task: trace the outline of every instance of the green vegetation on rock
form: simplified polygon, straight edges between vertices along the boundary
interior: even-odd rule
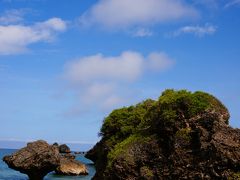
[[[240,172],[236,172],[238,173],[234,173],[227,179],[230,180],[239,180],[240,178]]]
[[[162,166],[172,162],[168,160],[171,154],[175,153],[177,147],[180,153],[184,152],[187,148],[195,149],[194,152],[199,151],[200,136],[198,127],[206,124],[207,130],[211,130],[214,124],[213,121],[223,121],[226,125],[228,124],[229,114],[225,106],[216,98],[210,94],[198,91],[193,93],[186,90],[177,91],[170,89],[164,91],[157,101],[149,99],[134,106],[125,107],[112,111],[109,116],[105,118],[99,134],[103,137],[100,142],[96,144],[94,148],[88,152],[87,157],[94,160],[96,165],[97,170],[96,179],[109,179],[121,177],[123,179],[127,179],[130,177],[135,177],[136,173],[144,179],[154,177],[159,177],[163,174],[170,174]],[[123,167],[125,174],[122,174]],[[170,167],[173,168],[171,164],[167,169]],[[210,134],[205,132],[206,135]],[[118,170],[120,174],[117,174]],[[207,137],[205,138],[209,141]]]
[[[107,138],[107,143],[111,148],[115,146],[116,144],[121,142],[125,139],[129,137],[131,135],[136,133],[137,132],[137,128],[139,125],[143,120],[148,110],[152,107],[155,102],[155,101],[149,99],[140,103],[135,106],[126,107],[119,109],[113,111],[109,116],[104,119],[104,122],[101,129],[100,134],[103,138]]]
[[[191,129],[189,128],[183,128],[181,129],[176,132],[176,137],[179,138],[186,140],[186,141],[190,141],[191,140],[191,136],[190,135]]]
[[[144,137],[138,134],[134,134],[130,136],[121,142],[115,145],[113,149],[109,152],[108,157],[108,168],[111,168],[112,162],[114,159],[120,155],[124,154],[125,157],[126,159],[128,154],[125,154],[124,153],[127,148],[128,150],[128,146],[132,146],[134,144],[143,143],[151,140],[151,138],[149,137]]]

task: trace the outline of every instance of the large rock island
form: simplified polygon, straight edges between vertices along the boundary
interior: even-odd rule
[[[95,162],[97,172],[94,179],[127,179],[210,179],[240,179],[240,130],[231,128],[228,124],[229,117],[229,113],[226,107],[217,99],[212,95],[202,92],[196,92],[192,93],[185,90],[178,91],[170,90],[165,90],[157,101],[149,99],[136,105],[115,110],[105,119],[100,132],[102,138],[85,156]]]

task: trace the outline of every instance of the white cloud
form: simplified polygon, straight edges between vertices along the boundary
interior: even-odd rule
[[[80,96],[82,100],[85,104],[89,104],[93,103],[97,101],[102,101],[102,97],[105,97],[112,93],[114,90],[115,92],[115,85],[111,83],[101,83],[95,82],[97,83],[90,83],[90,85],[85,86],[87,87],[86,91],[87,90],[84,94],[84,96]]]
[[[3,25],[9,24],[22,22],[23,20],[23,15],[25,14],[25,10],[21,9],[20,10],[14,9],[6,11],[0,16],[0,24],[5,24]]]
[[[235,5],[240,5],[240,0],[234,0],[228,3],[223,7],[228,8]]]
[[[207,24],[204,26],[185,26],[180,28],[176,31],[170,34],[170,36],[177,37],[175,36],[179,36],[183,34],[192,34],[199,37],[202,37],[206,35],[211,35],[215,33],[217,29],[217,27],[212,25]]]
[[[76,105],[68,112],[68,116],[69,114],[76,115],[78,111],[80,114],[83,110],[82,107],[88,108],[93,106],[97,106],[105,110],[114,108],[127,103],[130,102],[128,93],[132,90],[127,88],[130,85],[134,85],[142,76],[151,72],[160,72],[165,70],[169,68],[173,65],[173,60],[166,54],[162,52],[154,52],[144,57],[141,53],[132,51],[126,51],[117,56],[105,56],[101,54],[94,55],[80,58],[71,62],[66,65],[64,73],[64,77],[68,84],[68,88],[75,92],[77,101]],[[130,98],[134,99],[133,97]]]
[[[64,31],[66,28],[66,24],[62,19],[58,18],[52,18],[46,21],[37,23],[31,26],[19,25],[0,25],[0,55],[4,55],[21,53],[26,51],[28,50],[27,46],[34,43],[41,42],[46,42],[51,41],[55,38],[56,33]]]
[[[174,61],[170,59],[170,57],[166,54],[162,52],[152,52],[154,53],[150,53],[147,59],[148,59],[148,62],[146,67],[148,67],[148,69],[155,71],[163,71],[171,67],[174,63]]]
[[[131,36],[136,37],[149,37],[153,35],[153,32],[151,30],[143,28],[139,28],[131,34],[133,35]]]
[[[88,26],[95,25],[99,25],[105,28],[116,29],[122,29],[131,27],[136,26],[141,27],[147,25],[152,25],[160,23],[188,18],[194,18],[198,16],[198,12],[194,8],[179,0],[100,0],[88,10],[85,14],[80,17],[81,24]]]
[[[59,18],[52,18],[44,22],[36,23],[36,29],[47,30],[61,31],[65,31],[66,29],[66,22]]]
[[[66,77],[75,83],[86,83],[97,80],[121,80],[128,81],[135,80],[141,74],[143,66],[143,61],[144,59],[142,55],[138,53],[130,51],[125,51],[120,56],[112,57],[106,57],[101,54],[85,57],[82,58],[77,61],[72,62],[66,66]]]

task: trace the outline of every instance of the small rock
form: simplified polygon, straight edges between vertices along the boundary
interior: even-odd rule
[[[59,146],[59,152],[62,153],[71,153],[70,148],[65,144],[63,144]]]
[[[59,144],[56,142],[52,144],[54,145],[52,146],[57,146],[58,148]]]
[[[66,158],[64,157],[62,157],[60,161],[60,166],[58,166],[56,170],[55,169],[56,174],[61,175],[69,175],[73,176],[82,175],[87,175],[88,173],[86,166],[75,160]]]

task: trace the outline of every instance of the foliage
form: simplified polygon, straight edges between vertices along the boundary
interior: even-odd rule
[[[120,155],[124,153],[124,152],[127,148],[128,146],[134,144],[132,143],[142,142],[143,140],[144,139],[140,136],[136,135],[133,135],[131,136],[119,143],[115,145],[115,147],[109,152],[108,157],[108,166],[110,169],[113,160]]]
[[[141,127],[143,128],[148,126],[152,133],[160,133],[164,132],[162,128],[167,129],[177,132],[177,128],[184,128],[186,124],[185,120],[194,117],[207,111],[215,111],[220,113],[228,111],[223,104],[217,99],[213,96],[209,94],[202,92],[198,91],[194,93],[184,90],[177,91],[170,89],[165,91],[164,91],[157,101],[146,114],[145,118],[142,122]]]
[[[166,150],[171,151],[173,145],[176,137],[188,141],[190,140],[190,133],[191,129],[187,127],[187,120],[208,111],[213,111],[221,113],[227,111],[223,104],[217,99],[211,95],[203,92],[198,91],[193,93],[185,90],[176,91],[171,89],[164,91],[157,101],[149,99],[136,105],[115,110],[107,117],[104,120],[100,133],[102,137],[101,143],[103,143],[105,148],[104,152],[106,159],[106,170],[111,168],[112,164],[123,152],[127,159],[126,149],[135,143],[150,141],[152,136],[156,136],[161,139],[163,139],[162,143],[166,146]]]
[[[228,180],[239,180],[240,178],[240,172],[236,172],[238,173],[233,173],[229,178],[228,176]]]
[[[108,142],[110,146],[114,146],[116,143],[120,142],[136,132],[137,128],[137,127],[143,120],[144,117],[147,111],[152,107],[155,102],[155,101],[149,99],[140,103],[135,106],[126,107],[119,109],[115,110],[106,118],[105,119],[103,125],[101,129],[100,135],[108,139]]]
[[[183,140],[190,141],[191,140],[191,136],[190,135],[191,129],[189,128],[183,128],[179,130],[176,132],[176,138],[185,139]]]

